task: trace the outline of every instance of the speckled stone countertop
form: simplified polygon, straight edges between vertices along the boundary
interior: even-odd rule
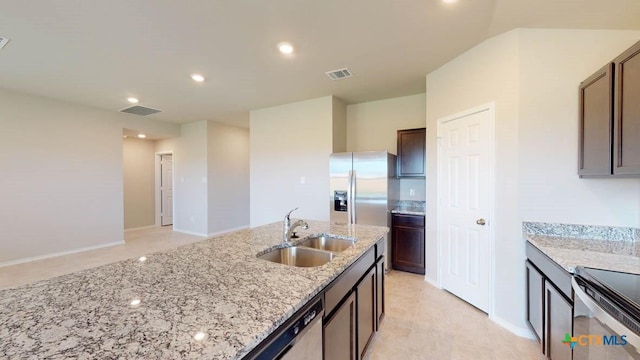
[[[640,274],[640,244],[638,237],[640,230],[635,228],[574,225],[543,223],[523,222],[523,234],[524,238],[569,272],[573,273],[576,266],[581,266]]]
[[[358,239],[356,243],[321,267],[301,268],[274,263],[256,258],[257,254],[281,245],[282,223],[276,223],[220,236],[164,252],[146,255],[146,261],[131,259],[10,289],[0,290],[0,359],[60,359],[64,358],[87,359],[238,359],[244,356],[325,287],[388,232],[388,228],[362,225],[331,225],[327,222],[309,221],[309,230],[299,230],[301,238],[320,232]],[[198,342],[193,336],[200,332],[207,336]]]
[[[399,214],[416,215],[426,216],[426,203],[423,201],[413,201],[405,200],[399,202],[397,206],[391,212],[395,214]]]

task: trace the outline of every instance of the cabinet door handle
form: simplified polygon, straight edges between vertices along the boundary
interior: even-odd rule
[[[477,224],[483,226],[487,223],[486,222],[485,219],[481,218],[477,220],[476,223]]]

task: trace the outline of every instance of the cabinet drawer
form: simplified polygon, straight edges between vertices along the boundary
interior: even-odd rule
[[[393,226],[400,226],[421,227],[425,227],[425,217],[417,215],[393,215]]]

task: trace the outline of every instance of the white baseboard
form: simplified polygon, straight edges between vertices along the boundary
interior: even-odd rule
[[[174,227],[173,230],[174,231],[197,236],[205,237],[209,238],[210,237],[222,235],[241,230],[249,229],[249,226],[242,226],[240,227],[233,228],[229,229],[226,229],[221,231],[209,233],[208,234],[195,232],[186,230],[179,229]]]
[[[126,229],[124,230],[125,234],[127,232],[139,230],[148,229],[158,227],[154,224],[152,225],[145,226],[139,227]]]
[[[432,279],[425,275],[424,279],[425,281],[426,282],[439,289],[441,289],[440,285],[436,282],[438,281]]]
[[[517,336],[529,339],[535,339],[534,335],[528,327],[519,327],[495,315],[489,318],[502,327],[508,330]]]
[[[221,235],[226,234],[233,232],[242,230],[249,229],[249,227],[247,224],[246,226],[236,227],[237,228],[228,229],[216,232],[210,233],[206,236],[209,237],[217,236]]]
[[[173,231],[196,236],[207,237],[207,234],[203,233],[201,233],[185,230],[179,229],[174,226],[173,229]]]
[[[98,249],[119,245],[125,244],[124,240],[114,242],[93,246],[81,248],[65,251],[59,252],[43,255],[25,258],[14,260],[9,261],[0,263],[0,267],[5,267],[34,261],[67,255]]]

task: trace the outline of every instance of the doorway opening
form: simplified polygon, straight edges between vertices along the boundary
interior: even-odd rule
[[[173,168],[174,162],[173,157],[173,153],[169,152],[165,153],[156,153],[156,224],[163,226],[172,226],[173,224],[174,205],[173,194],[173,182],[174,184]]]

